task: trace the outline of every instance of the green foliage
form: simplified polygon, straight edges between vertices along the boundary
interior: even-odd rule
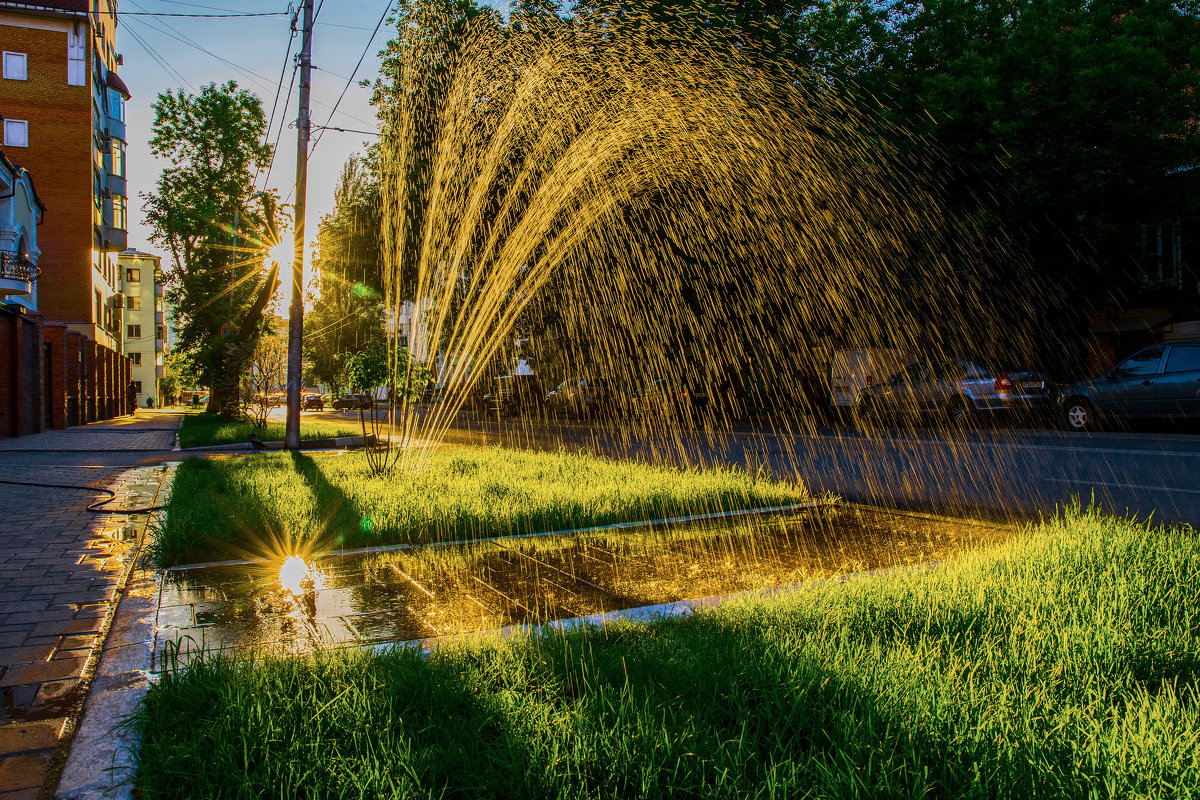
[[[878,71],[861,76],[883,95],[902,121],[927,134],[961,170],[955,186],[961,205],[993,195],[994,224],[1011,246],[1025,250],[1046,276],[1101,298],[1134,290],[1149,268],[1137,226],[1200,216],[1195,179],[1184,173],[1200,163],[1200,69],[1200,21],[1195,3],[1077,0],[1067,3],[936,0],[895,4],[891,23],[896,32]]]
[[[444,645],[427,655],[405,647],[388,652],[334,651],[301,658],[209,659],[168,675],[152,688],[137,718],[143,743],[137,789],[140,797],[240,797],[282,793],[291,797],[832,798],[995,797],[999,798],[1200,797],[1200,543],[1192,530],[1164,530],[1079,512],[1038,526],[1017,541],[969,556],[933,572],[823,584],[793,595],[755,601],[643,626],[628,623],[485,643]]]
[[[155,542],[160,563],[166,565],[231,557],[236,554],[267,552],[274,542],[281,539],[307,549],[444,541],[519,533],[569,529],[614,522],[654,519],[679,513],[739,509],[795,503],[808,497],[795,485],[762,481],[735,469],[680,470],[569,453],[544,453],[463,447],[439,449],[420,473],[371,476],[364,471],[369,453],[310,457],[282,454],[223,461],[187,460],[177,471],[165,527]],[[220,502],[225,513],[216,518],[212,513],[213,502]],[[359,523],[368,518],[374,522],[372,531],[363,532]]]
[[[167,272],[168,295],[177,321],[178,346],[201,383],[212,388],[210,408],[232,417],[238,413],[238,386],[242,371],[264,329],[263,311],[274,292],[276,272],[265,269],[265,256],[278,239],[277,201],[272,193],[253,194],[255,170],[266,165],[272,150],[264,141],[266,121],[259,98],[229,82],[219,87],[212,83],[194,95],[183,91],[162,93],[154,103],[155,117],[150,152],[172,163],[161,174],[154,192],[144,195],[147,220],[153,230],[150,239],[169,248],[173,265]]]
[[[347,382],[352,392],[361,393],[370,393],[377,387],[387,384],[390,376],[390,362],[386,341],[376,340],[346,359],[346,370]]]
[[[384,337],[383,282],[380,239],[382,216],[377,160],[372,149],[366,157],[352,156],[346,163],[335,192],[335,210],[323,217],[318,227],[317,250],[313,258],[315,291],[310,293],[312,309],[306,313],[305,352],[312,378],[338,394],[347,384],[347,358]]]

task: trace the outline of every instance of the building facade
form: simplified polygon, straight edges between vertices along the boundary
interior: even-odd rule
[[[126,248],[127,208],[124,105],[130,94],[116,72],[120,59],[115,50],[116,0],[0,0],[0,137],[7,157],[37,178],[44,221],[37,233],[37,281],[23,299],[8,299],[9,309],[26,306],[22,331],[23,364],[39,364],[20,376],[21,397],[40,399],[22,411],[21,425],[0,425],[0,436],[22,435],[48,426],[59,427],[95,421],[131,413],[129,360],[121,355],[124,303],[116,254]],[[38,406],[36,425],[29,423],[34,405]],[[18,233],[15,240],[19,257],[22,239]]]
[[[44,356],[45,348],[41,315],[37,313],[38,243],[38,228],[44,213],[30,176],[25,170],[14,164],[0,150],[0,436],[14,436],[37,432],[45,428]]]
[[[124,112],[129,93],[117,74],[118,58],[115,47],[117,8],[114,0],[35,0],[31,2],[0,1],[0,113],[3,117],[3,143],[8,156],[36,176],[47,213],[42,235],[38,305],[48,322],[61,322],[98,345],[120,353],[123,309],[116,254],[127,247],[126,138]]]
[[[136,393],[137,407],[148,408],[148,401],[156,403],[160,398],[157,381],[164,373],[163,357],[166,351],[167,330],[163,302],[160,257],[130,249],[121,253],[118,260],[124,308],[123,353],[130,361],[130,374]]]

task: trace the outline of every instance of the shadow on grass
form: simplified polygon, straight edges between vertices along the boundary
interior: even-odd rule
[[[255,454],[235,457],[235,461],[223,463],[195,457],[185,460],[177,470],[165,520],[151,548],[158,566],[170,566],[189,562],[234,559],[276,561],[292,554],[310,556],[339,547],[359,534],[364,519],[352,499],[326,479],[312,457],[290,451],[281,457]]]

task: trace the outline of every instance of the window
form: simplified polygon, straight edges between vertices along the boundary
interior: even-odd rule
[[[68,85],[77,86],[86,86],[86,37],[87,27],[76,22],[73,31],[68,34]]]
[[[127,325],[127,338],[134,339],[141,338],[141,325]]]
[[[3,54],[3,76],[6,79],[17,80],[27,80],[27,55],[23,53],[5,51]]]
[[[126,295],[126,308],[129,310],[140,310],[141,306],[141,299],[139,296],[131,295]]]
[[[29,147],[28,130],[28,122],[23,120],[14,120],[6,119],[4,122],[4,146]]]
[[[140,268],[126,268],[126,281],[130,283],[136,283],[140,282]]]
[[[126,143],[117,139],[112,139],[112,175],[119,177],[126,177]]]
[[[1113,371],[1113,379],[1129,379],[1144,376],[1149,376],[1157,374],[1160,361],[1165,348],[1161,346],[1146,349],[1121,362]]]
[[[1200,345],[1174,345],[1168,357],[1165,372],[1169,373],[1190,372],[1200,372]]]
[[[109,117],[115,120],[123,122],[125,119],[124,102],[124,97],[114,89],[109,89],[108,94]]]
[[[130,352],[129,355],[131,359],[133,366],[140,366],[142,362],[142,352]]]
[[[113,228],[123,230],[127,230],[127,197],[113,195]]]
[[[96,289],[94,293],[95,307],[95,323],[100,324],[102,320],[102,298],[101,293]]]

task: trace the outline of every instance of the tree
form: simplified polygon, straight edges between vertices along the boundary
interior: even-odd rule
[[[210,84],[194,95],[183,91],[162,93],[156,101],[151,153],[172,163],[161,174],[154,192],[143,194],[147,219],[153,229],[151,240],[168,247],[173,263],[167,274],[168,294],[178,319],[178,349],[184,352],[201,382],[210,387],[209,410],[234,418],[239,412],[240,379],[265,327],[264,312],[276,289],[277,266],[266,267],[266,254],[279,239],[278,201],[272,192],[254,192],[254,170],[265,166],[273,150],[264,140],[266,121],[259,98],[230,82],[220,86]]]
[[[1137,293],[1144,280],[1139,226],[1200,216],[1200,125],[1200,3],[1165,0],[1065,0],[1061,2],[994,0],[967,3],[956,0],[904,1],[891,6],[893,35],[876,71],[861,77],[877,91],[899,121],[919,132],[952,163],[951,201],[963,215],[984,209],[978,220],[992,230],[994,240],[1023,253],[1050,286],[1062,289],[1062,311]]]
[[[288,343],[285,337],[276,333],[261,336],[249,360],[249,368],[243,377],[241,394],[242,414],[260,430],[265,428],[270,410],[278,405],[276,397],[286,386],[287,357]]]
[[[346,358],[384,336],[383,285],[380,240],[382,222],[377,163],[372,150],[365,156],[352,156],[346,163],[335,191],[335,210],[323,217],[318,227],[317,248],[313,261],[315,286],[309,294],[313,309],[306,314],[305,352],[312,378],[339,393],[346,384]]]

